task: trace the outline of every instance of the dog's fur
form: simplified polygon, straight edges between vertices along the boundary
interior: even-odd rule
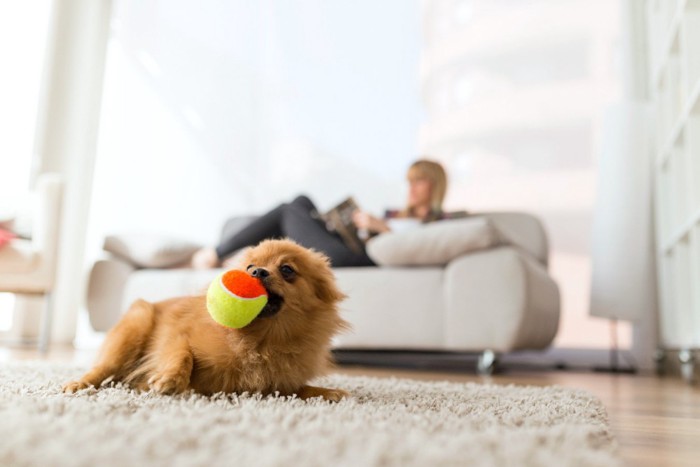
[[[230,329],[216,323],[207,312],[205,296],[181,297],[155,303],[137,300],[107,336],[96,365],[81,378],[64,386],[64,392],[72,392],[92,386],[98,387],[107,379],[121,381],[139,389],[171,394],[191,389],[203,394],[242,392],[289,395],[295,394],[302,399],[319,396],[335,402],[347,395],[343,390],[307,386],[308,381],[322,374],[331,362],[330,347],[332,337],[348,325],[339,315],[337,305],[345,296],[337,289],[328,259],[320,253],[306,249],[289,240],[266,240],[248,251],[241,266],[251,275],[267,270],[263,283],[269,294],[268,304],[252,323],[241,329]]]

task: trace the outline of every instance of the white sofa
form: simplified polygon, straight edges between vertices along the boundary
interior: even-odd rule
[[[456,257],[444,266],[337,268],[335,272],[341,289],[349,295],[342,305],[343,316],[352,324],[353,331],[339,337],[335,344],[338,349],[414,350],[480,352],[479,371],[489,373],[493,370],[498,354],[518,350],[544,349],[550,345],[557,333],[560,310],[560,297],[557,285],[547,272],[548,250],[547,238],[539,219],[524,213],[481,213],[498,233],[498,245]],[[121,259],[109,257],[97,262],[92,269],[88,291],[88,308],[92,325],[96,330],[105,331],[115,324],[130,302],[138,298],[155,301],[170,297],[203,292],[218,270],[200,271],[188,269],[140,269]],[[225,230],[239,228],[244,218],[229,224]]]

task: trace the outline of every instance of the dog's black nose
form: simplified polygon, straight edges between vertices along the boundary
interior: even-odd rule
[[[263,279],[269,276],[269,272],[265,269],[261,268],[257,268],[252,271],[251,275],[256,278]]]

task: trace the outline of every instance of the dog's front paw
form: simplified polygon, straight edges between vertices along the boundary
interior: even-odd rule
[[[62,389],[64,393],[72,394],[78,391],[89,388],[94,386],[88,382],[81,380],[77,381],[73,381],[68,383],[64,385]]]
[[[184,392],[187,388],[189,383],[189,379],[183,375],[175,373],[157,373],[149,378],[148,383],[149,388],[161,394],[172,394]]]
[[[351,396],[348,392],[338,389],[329,389],[321,395],[324,400],[332,402],[338,402],[345,398],[349,398]]]
[[[344,398],[348,398],[351,396],[348,392],[338,389],[333,389],[310,386],[303,386],[297,393],[297,395],[300,399],[305,400],[311,398],[321,397],[325,400],[331,402],[338,402]]]

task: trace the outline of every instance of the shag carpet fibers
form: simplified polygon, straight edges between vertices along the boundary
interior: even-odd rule
[[[459,465],[482,466],[617,466],[619,462],[605,411],[600,401],[585,392],[555,387],[544,388],[387,379],[334,375],[318,380],[318,384],[350,390],[354,398],[336,404],[243,394],[206,397],[196,395],[162,396],[151,393],[140,393],[118,386],[63,395],[61,384],[80,375],[85,368],[37,362],[0,364],[0,465],[105,466],[248,466],[366,466],[370,465],[423,466]]]

